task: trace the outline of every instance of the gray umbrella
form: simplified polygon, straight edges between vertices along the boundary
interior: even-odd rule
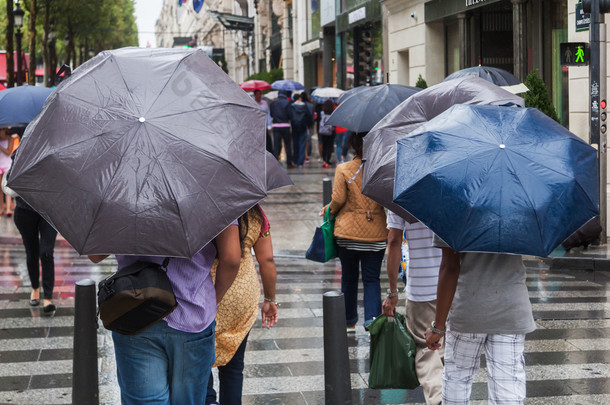
[[[233,221],[266,196],[265,112],[201,50],[125,48],[101,53],[81,66],[52,93],[39,116],[29,125],[17,154],[9,182],[11,187],[55,227],[80,254],[128,254],[191,257]]]
[[[290,185],[294,184],[293,182],[280,162],[276,159],[272,153],[266,151],[266,169],[267,189],[268,191]]]
[[[328,125],[339,126],[355,132],[367,132],[373,128],[381,119],[398,105],[409,97],[421,90],[420,88],[394,84],[384,84],[371,87],[365,87],[361,90],[353,92],[353,95],[345,99],[334,111],[327,122]]]
[[[364,137],[363,152],[364,167],[363,172],[362,193],[409,221],[413,223],[413,217],[405,210],[393,202],[396,149],[396,141],[404,137],[421,125],[448,109],[455,104],[479,104],[524,106],[523,99],[483,79],[473,76],[467,76],[443,82],[426,89],[414,95],[401,104],[383,119]]]

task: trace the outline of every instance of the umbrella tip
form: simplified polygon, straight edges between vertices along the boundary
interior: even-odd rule
[[[142,123],[145,122],[146,119],[144,117],[141,117],[137,120],[140,120],[138,121]]]

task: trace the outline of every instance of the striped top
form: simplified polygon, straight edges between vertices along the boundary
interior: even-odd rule
[[[341,238],[336,238],[337,245],[347,249],[359,251],[375,251],[384,250],[387,245],[387,241],[361,241],[349,239]]]
[[[404,230],[403,243],[407,242],[409,255],[409,264],[407,270],[407,284],[405,289],[407,300],[418,302],[423,302],[436,300],[439,269],[441,260],[442,252],[439,248],[433,247],[433,232],[423,224],[419,222],[412,224],[407,223],[403,218],[388,210],[387,217],[387,225],[388,229],[392,228]]]

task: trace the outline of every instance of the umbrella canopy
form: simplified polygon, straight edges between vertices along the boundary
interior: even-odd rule
[[[536,109],[478,105],[456,105],[398,141],[394,201],[426,225],[456,251],[494,252],[531,255],[545,257],[571,234],[599,213],[598,200],[597,154],[594,148]]]
[[[266,173],[267,189],[268,191],[286,186],[293,185],[293,182],[280,162],[276,159],[272,153],[266,151]]]
[[[412,95],[420,91],[420,88],[394,84],[384,84],[371,87],[365,87],[343,101],[334,111],[327,122],[328,125],[339,126],[355,132],[368,132],[384,117],[397,106]]]
[[[19,126],[24,126],[31,122],[41,110],[46,99],[52,93],[53,89],[42,87],[25,85],[6,89],[0,92],[0,127]]]
[[[324,99],[335,98],[337,98],[341,96],[345,91],[341,89],[330,87],[321,87],[316,89],[312,92],[312,96]]]
[[[289,80],[276,80],[278,81],[274,81],[271,85],[271,88],[275,90],[294,91],[301,91],[305,90],[305,87],[300,83],[295,81]]]
[[[337,100],[338,104],[343,102],[348,98],[355,94],[359,93],[361,91],[365,90],[370,87],[368,86],[359,86],[345,91]]]
[[[80,254],[126,254],[191,257],[233,221],[262,199],[267,191],[265,145],[266,113],[201,50],[125,48],[112,51],[104,51],[82,65],[56,89],[37,118],[28,126],[14,163],[10,179],[11,187],[55,227]]]
[[[393,202],[394,179],[396,152],[396,141],[405,136],[427,121],[432,119],[455,104],[525,105],[523,99],[510,93],[483,79],[472,76],[465,76],[460,78],[442,82],[419,92],[410,97],[382,119],[364,138],[363,149],[363,172],[362,193],[412,223],[414,219],[403,209]]]
[[[271,85],[267,82],[263,80],[250,80],[244,82],[240,84],[240,86],[244,91],[265,90],[270,89]]]
[[[474,67],[466,68],[455,72],[445,78],[445,81],[454,79],[465,76],[475,76],[480,77],[499,86],[512,86],[521,84],[520,80],[516,78],[513,74],[505,70],[499,68],[484,66],[478,66]]]

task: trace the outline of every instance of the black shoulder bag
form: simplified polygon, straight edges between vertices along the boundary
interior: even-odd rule
[[[170,314],[178,305],[169,278],[165,272],[170,258],[166,257],[162,264],[143,261],[138,261],[118,271],[114,274],[99,282],[98,299],[98,314],[105,328],[126,335],[137,334]]]

